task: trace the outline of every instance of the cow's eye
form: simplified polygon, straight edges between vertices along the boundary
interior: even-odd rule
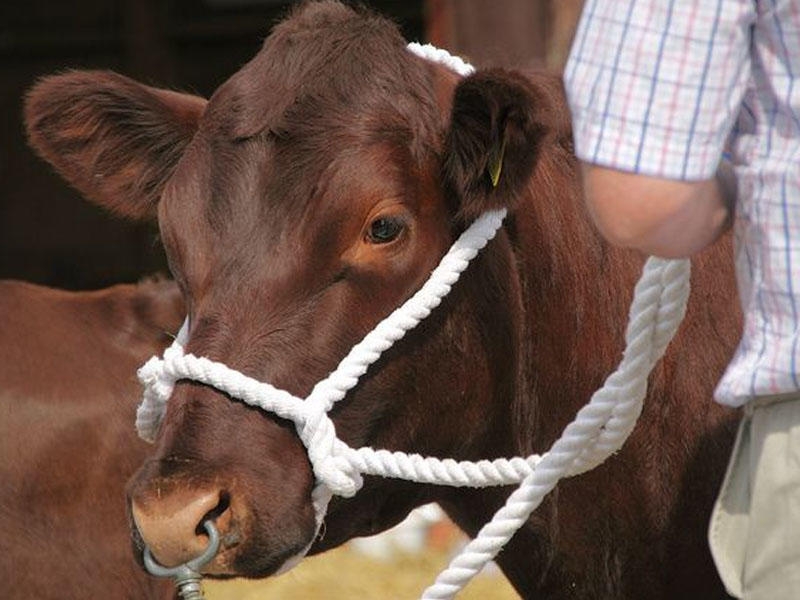
[[[395,240],[403,230],[404,226],[404,222],[400,218],[386,217],[376,218],[370,225],[367,236],[369,242],[377,244],[384,244]]]

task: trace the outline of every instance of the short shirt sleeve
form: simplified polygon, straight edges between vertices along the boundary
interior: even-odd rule
[[[573,119],[576,153],[581,160],[598,165],[641,174],[684,180],[708,179],[715,173],[725,144],[739,111],[749,78],[750,29],[755,19],[753,0],[587,0],[565,70],[565,83]]]

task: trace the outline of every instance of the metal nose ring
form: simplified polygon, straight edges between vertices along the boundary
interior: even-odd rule
[[[220,535],[212,519],[206,519],[203,524],[209,538],[208,545],[201,555],[179,566],[167,568],[157,563],[151,553],[149,547],[145,547],[143,556],[145,568],[150,574],[160,577],[172,577],[180,597],[184,600],[204,600],[201,584],[202,576],[199,570],[214,558],[220,546]]]

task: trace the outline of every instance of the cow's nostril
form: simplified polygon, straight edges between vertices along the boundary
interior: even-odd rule
[[[199,522],[195,530],[195,535],[206,535],[205,524],[207,520],[213,521],[220,532],[224,535],[226,529],[229,521],[230,493],[226,491],[219,492],[219,501],[217,505],[206,513]]]
[[[210,517],[214,522],[223,540],[231,520],[230,493],[215,489],[200,492],[176,491],[166,496],[147,495],[145,499],[133,497],[131,507],[133,519],[142,539],[157,562],[166,567],[173,567],[184,563],[200,555],[208,547],[208,537],[203,523]]]

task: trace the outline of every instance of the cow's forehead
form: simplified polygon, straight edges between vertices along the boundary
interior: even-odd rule
[[[433,91],[433,71],[428,63],[411,54],[394,24],[374,15],[357,13],[331,4],[323,5],[325,15],[314,15],[314,8],[304,10],[274,29],[257,56],[219,88],[209,102],[199,131],[164,192],[160,215],[167,245],[181,239],[197,241],[225,237],[232,227],[241,238],[242,228],[260,227],[258,239],[267,241],[301,220],[312,206],[316,219],[330,212],[315,204],[325,199],[351,214],[354,201],[408,195],[410,174],[433,170],[441,136],[442,114]],[[327,184],[336,193],[320,194]],[[329,13],[344,10],[333,19]]]
[[[378,16],[346,10],[332,18],[329,10],[343,7],[329,7],[326,14],[314,14],[314,10],[306,10],[276,27],[255,57],[218,89],[211,99],[205,114],[203,128],[216,134],[241,139],[260,133],[266,129],[285,132],[294,124],[325,120],[326,115],[344,115],[390,107],[411,123],[428,119],[436,115],[429,68],[424,62],[406,50],[406,43],[394,24]]]

